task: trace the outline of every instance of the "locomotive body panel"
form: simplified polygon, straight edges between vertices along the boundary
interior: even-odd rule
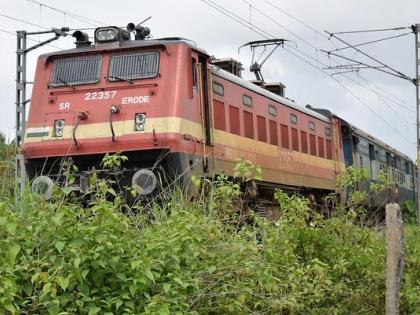
[[[47,62],[46,58],[39,58],[33,99],[29,116],[24,149],[26,159],[53,156],[62,156],[137,150],[161,147],[177,150],[181,147],[194,147],[190,142],[179,135],[190,134],[194,137],[200,137],[201,132],[199,110],[195,100],[185,82],[191,82],[190,65],[187,61],[192,49],[184,45],[172,45],[169,54],[166,49],[160,49],[159,72],[155,77],[126,82],[122,80],[111,82],[108,78],[110,58],[121,54],[115,54],[111,51],[104,53],[95,52],[96,56],[100,56],[102,65],[98,83],[55,87],[48,86],[53,72],[54,58]],[[146,120],[143,131],[135,130],[135,116],[138,112],[146,115]],[[63,134],[59,137],[54,135],[54,124],[55,120],[64,120]],[[110,109],[113,105],[117,105],[120,111],[112,116],[112,125],[116,141],[112,140]],[[80,113],[86,113],[87,118],[81,121],[74,132]],[[140,51],[134,50],[124,53],[129,55]],[[80,58],[77,53],[72,58]],[[79,143],[77,147],[73,138]]]
[[[222,70],[214,70],[213,81],[217,87],[213,91],[213,103],[216,123],[214,132],[215,146],[216,171],[232,175],[234,166],[238,159],[243,158],[249,160],[262,168],[262,179],[267,182],[309,189],[321,189],[334,190],[336,175],[343,169],[342,156],[334,154],[335,148],[341,144],[338,136],[338,143],[334,141],[331,122],[325,117],[294,104],[292,108],[286,99],[281,99],[272,93],[264,91],[257,86],[245,84]],[[287,128],[287,135],[281,135],[282,126]],[[293,138],[292,130],[296,130],[297,138]],[[311,136],[315,140],[310,143]],[[306,151],[303,144],[306,141]],[[291,121],[293,115],[296,119]]]

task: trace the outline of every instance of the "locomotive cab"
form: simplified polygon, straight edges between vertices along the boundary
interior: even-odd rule
[[[207,146],[211,146],[211,118],[208,82],[208,55],[189,41],[180,38],[148,39],[150,31],[144,27],[130,23],[125,30],[114,26],[95,29],[95,44],[91,43],[87,35],[77,30],[73,35],[76,39],[76,48],[40,56],[38,60],[33,92],[24,145],[24,153],[27,171],[31,180],[40,176],[46,176],[56,183],[62,181],[63,166],[70,159],[78,168],[79,183],[73,189],[84,191],[90,173],[109,175],[109,171],[102,168],[101,161],[106,153],[121,152],[129,158],[118,173],[124,184],[140,186],[140,194],[151,194],[162,181],[185,177],[191,168],[199,172],[208,172],[208,160],[202,162]]]

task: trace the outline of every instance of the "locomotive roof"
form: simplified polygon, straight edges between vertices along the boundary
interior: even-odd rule
[[[222,69],[215,66],[211,66],[214,74],[218,76],[241,86],[254,92],[269,98],[274,101],[284,104],[284,105],[311,116],[325,122],[330,123],[330,119],[325,116],[289,100],[290,99],[285,98],[273,93],[250,82]]]
[[[106,44],[94,45],[84,46],[86,47],[75,48],[52,52],[50,53],[42,54],[41,57],[48,57],[56,56],[69,55],[79,53],[91,53],[97,51],[109,50],[128,49],[142,47],[146,47],[167,46],[181,43],[203,54],[208,55],[206,51],[198,47],[194,41],[185,38],[177,37],[169,37],[165,38],[157,39],[137,40],[134,40],[118,42],[111,42]]]

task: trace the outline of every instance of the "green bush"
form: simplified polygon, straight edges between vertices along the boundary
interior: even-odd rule
[[[384,236],[368,228],[355,226],[347,219],[338,217],[325,221],[312,212],[306,199],[278,192],[276,196],[285,214],[280,222],[274,223],[249,214],[248,224],[238,224],[242,221],[233,212],[237,195],[237,184],[230,183],[222,177],[212,187],[207,196],[191,202],[177,190],[166,203],[137,209],[137,214],[122,214],[119,198],[112,202],[106,199],[107,183],[102,183],[93,203],[86,209],[74,203],[66,203],[59,193],[54,202],[46,202],[29,195],[18,203],[0,202],[0,314],[262,314],[383,314],[385,285]],[[420,257],[419,230],[413,227],[407,230],[407,266],[402,298],[402,310],[411,315],[419,306]]]
[[[0,132],[0,199],[12,198],[15,185],[14,178],[15,180],[15,146],[12,144],[7,144],[4,136]]]
[[[420,241],[420,229],[418,226],[410,225],[406,225],[405,228],[404,238],[405,244],[405,267],[404,280],[401,293],[401,314],[420,314]]]

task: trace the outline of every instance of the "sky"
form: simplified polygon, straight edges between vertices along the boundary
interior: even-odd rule
[[[343,57],[378,66],[374,61],[351,48],[337,52],[341,57],[329,56],[321,51],[330,51],[345,46],[336,38],[329,39],[325,30],[333,33],[347,31],[407,27],[420,22],[420,2],[416,0],[273,0],[156,0],[152,1],[126,0],[119,2],[100,0],[83,1],[43,0],[0,0],[0,58],[1,64],[0,89],[0,131],[10,139],[14,138],[15,116],[16,37],[14,33],[18,30],[39,31],[54,27],[68,26],[73,29],[111,25],[124,26],[129,22],[137,23],[151,16],[144,25],[149,27],[153,38],[176,36],[184,37],[194,40],[198,46],[217,58],[235,58],[244,64],[243,78],[253,79],[253,74],[248,71],[252,56],[248,47],[238,50],[245,42],[267,38],[281,38],[290,40],[284,48],[278,48],[263,65],[262,70],[265,81],[279,81],[286,85],[286,96],[302,105],[310,104],[315,107],[328,109],[358,127],[389,144],[414,159],[416,155],[415,125],[416,121],[415,86],[409,81],[372,69],[364,69],[342,73],[346,70],[329,70],[324,68],[355,62],[346,61]],[[338,34],[339,38],[353,45],[392,36],[403,35],[399,37],[357,47],[363,51],[410,78],[415,78],[415,63],[414,36],[409,28],[396,31]],[[74,38],[67,36],[28,54],[28,82],[33,80],[37,56],[43,53],[74,47]],[[31,45],[49,37],[35,35],[27,45]],[[88,30],[89,35],[93,35],[93,30]]]

